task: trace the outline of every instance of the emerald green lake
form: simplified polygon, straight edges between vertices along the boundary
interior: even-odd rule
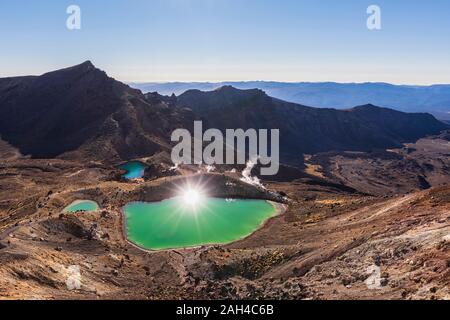
[[[153,250],[173,249],[212,244],[225,244],[239,240],[249,235],[262,226],[265,221],[277,214],[275,207],[269,202],[262,200],[229,200],[214,198],[204,198],[195,206],[190,205],[181,197],[177,197],[154,203],[132,202],[124,207],[127,238],[135,244],[143,248]]]
[[[70,212],[72,213],[80,211],[86,211],[86,212],[99,210],[98,209],[99,207],[97,203],[93,201],[85,200],[79,200],[75,201],[64,209],[64,212]]]
[[[124,164],[119,166],[119,168],[127,171],[127,173],[123,175],[124,178],[129,179],[133,179],[142,178],[144,175],[145,170],[145,166],[143,163],[136,161],[131,161],[133,162],[128,162]]]

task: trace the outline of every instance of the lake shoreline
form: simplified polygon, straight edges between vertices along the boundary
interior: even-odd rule
[[[285,204],[280,203],[269,200],[263,200],[269,203],[273,207],[275,211],[274,215],[263,221],[254,231],[247,235],[239,239],[230,242],[224,243],[209,243],[202,245],[198,245],[183,247],[175,248],[159,249],[149,249],[142,246],[134,242],[128,238],[128,227],[126,214],[125,209],[126,205],[121,208],[122,235],[125,241],[134,247],[142,251],[150,253],[172,252],[181,251],[196,250],[204,248],[208,248],[218,246],[225,246],[237,243],[246,240],[262,229],[273,220],[282,215],[286,212],[287,208]],[[138,201],[133,201],[129,203],[150,203],[152,202]],[[259,199],[238,199],[241,200],[261,200]],[[223,198],[214,198],[217,199],[225,199]]]

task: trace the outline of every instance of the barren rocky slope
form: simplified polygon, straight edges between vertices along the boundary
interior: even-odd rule
[[[5,299],[213,299],[217,298],[330,299],[448,299],[450,280],[450,186],[444,186],[397,196],[372,196],[346,189],[314,176],[287,182],[266,183],[270,191],[289,197],[286,213],[273,219],[263,228],[244,240],[229,245],[146,253],[127,242],[122,232],[121,208],[126,202],[136,200],[157,200],[169,196],[173,190],[172,186],[182,184],[186,177],[163,177],[143,182],[122,181],[118,170],[108,165],[61,160],[40,160],[12,157],[15,149],[4,143],[2,149],[9,159],[2,159],[0,191],[0,298]],[[210,186],[213,194],[224,196],[272,197],[238,181],[239,174],[217,174],[196,176]],[[93,199],[101,205],[100,211],[90,213],[61,214],[63,208],[75,199]],[[66,284],[74,267],[80,269],[82,287],[72,291]],[[153,157],[142,161],[159,163],[159,157]],[[226,181],[233,181],[238,187],[230,190]],[[179,172],[190,172],[188,167]]]
[[[403,148],[370,152],[339,152],[319,153],[308,159],[307,164],[309,168],[313,169],[313,173],[322,175],[333,181],[347,185],[365,193],[377,195],[396,194],[428,189],[433,186],[439,186],[450,182],[450,140],[448,134],[421,139],[415,143],[405,144]]]

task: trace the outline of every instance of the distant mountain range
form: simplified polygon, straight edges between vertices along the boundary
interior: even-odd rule
[[[248,82],[231,82],[209,83],[196,82],[188,83],[181,82],[165,83],[130,83],[131,86],[146,92],[157,92],[164,95],[179,95],[190,89],[196,89],[204,91],[210,91],[225,86],[232,86],[239,89],[260,89],[264,91],[270,96],[287,101],[315,107],[344,109],[359,105],[371,104],[407,112],[428,112],[443,120],[450,120],[450,85],[417,86],[395,85],[384,83],[350,83],[346,84],[329,82],[323,83],[292,83],[257,81]]]
[[[38,76],[7,78],[0,79],[0,138],[19,149],[21,153],[36,158],[53,158],[102,160],[115,162],[153,155],[162,151],[171,151],[170,136],[174,129],[181,128],[192,129],[194,119],[203,119],[206,126],[222,129],[231,128],[280,129],[280,149],[282,162],[292,164],[302,164],[304,154],[336,150],[366,151],[376,148],[391,148],[449,128],[445,123],[436,120],[431,114],[410,114],[370,105],[365,105],[347,110],[321,109],[308,107],[271,97],[259,89],[242,90],[227,86],[208,92],[190,90],[178,96],[167,97],[156,94],[145,94],[109,77],[89,61],[79,65]]]

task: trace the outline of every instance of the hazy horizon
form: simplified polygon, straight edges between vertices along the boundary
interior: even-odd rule
[[[255,82],[268,83],[291,84],[324,84],[329,83],[347,85],[378,84],[382,84],[400,86],[420,87],[443,86],[450,86],[450,82],[448,83],[435,83],[425,84],[403,83],[397,83],[378,81],[347,82],[329,81],[288,81],[266,80],[235,80],[213,81],[187,81],[172,80],[168,81],[123,81],[124,83],[129,84],[178,84],[211,84],[234,83],[251,83]]]
[[[217,81],[213,80],[198,81],[194,80],[152,80],[132,81],[123,80],[114,76],[106,70],[100,67],[93,61],[88,59],[88,60],[72,65],[68,65],[59,67],[55,67],[41,73],[27,73],[12,75],[5,75],[0,74],[0,78],[18,77],[35,76],[40,76],[50,72],[56,71],[75,66],[87,61],[92,62],[95,67],[100,69],[117,80],[127,84],[174,84],[178,83],[183,84],[210,84],[233,83],[245,83],[260,82],[269,83],[292,84],[318,84],[331,83],[347,85],[348,84],[383,84],[399,86],[425,87],[436,86],[450,86],[450,81],[447,83],[432,83],[428,84],[408,83],[398,83],[382,81],[365,81],[357,82],[353,81],[349,82],[331,81],[330,80],[316,81],[303,80],[299,81],[287,81],[267,79],[267,80],[258,79],[242,80],[221,80]]]

